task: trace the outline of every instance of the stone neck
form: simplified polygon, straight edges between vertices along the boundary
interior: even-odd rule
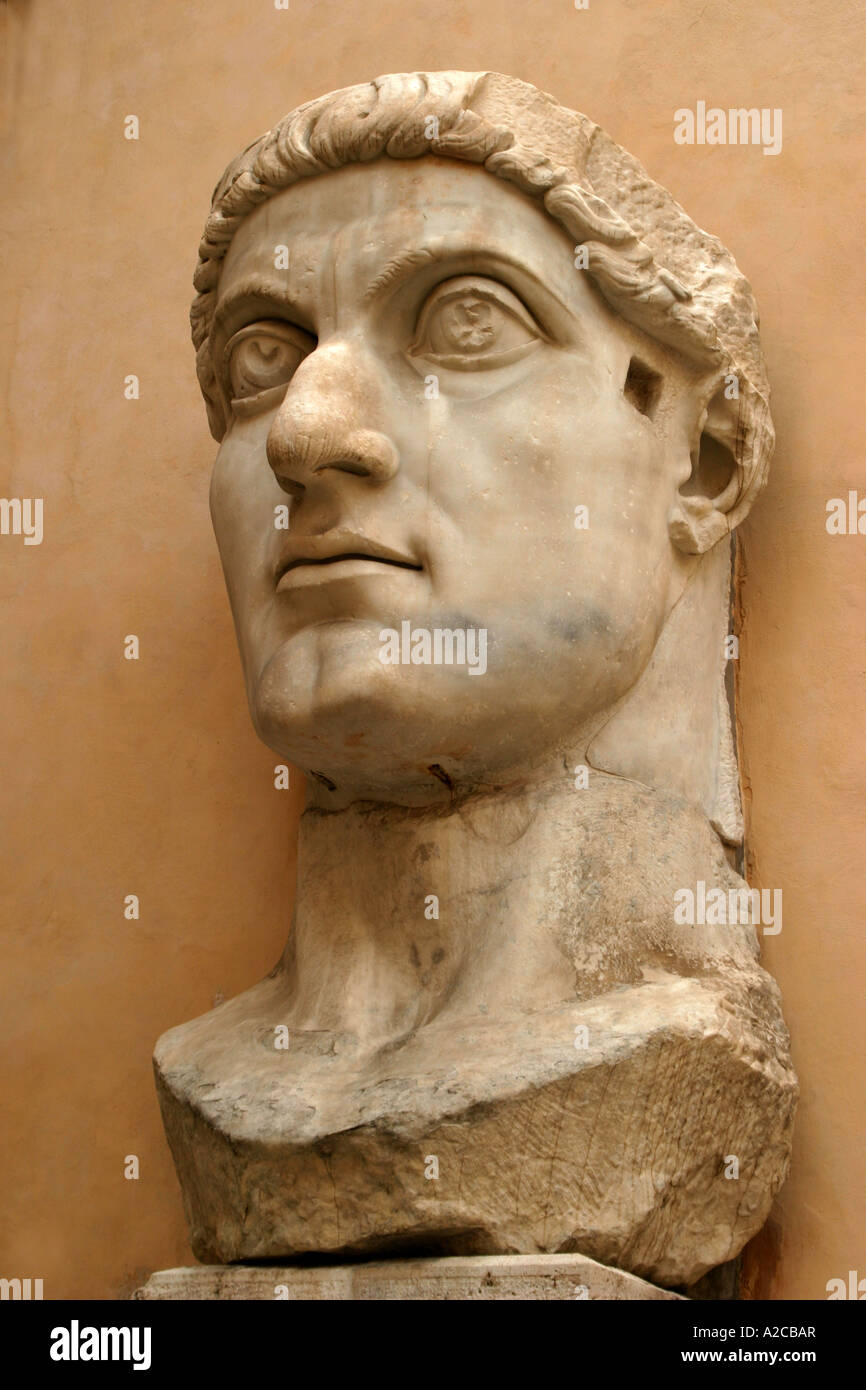
[[[720,844],[699,811],[628,780],[593,772],[588,788],[578,789],[563,768],[557,777],[530,786],[474,797],[452,806],[418,809],[359,802],[340,812],[306,811],[300,827],[296,916],[284,962],[290,1027],[349,1035],[362,1046],[381,1047],[433,1022],[488,1015],[498,1017],[554,1008],[640,977],[655,943],[671,933],[673,892],[699,874],[712,883],[730,874]],[[694,946],[674,942],[673,950],[687,956]]]

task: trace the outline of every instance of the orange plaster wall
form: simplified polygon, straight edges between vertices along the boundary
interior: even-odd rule
[[[499,69],[529,80],[598,120],[734,252],[759,296],[779,442],[770,488],[742,533],[740,709],[753,881],[784,890],[784,931],[765,943],[765,960],[781,985],[803,1089],[792,1175],[767,1229],[745,1258],[746,1289],[757,1296],[823,1298],[828,1278],[866,1271],[862,1016],[866,947],[862,908],[864,763],[863,710],[866,538],[827,536],[825,502],[866,481],[861,419],[862,311],[863,20],[855,0],[593,1],[581,12],[568,0],[293,0],[287,13],[266,0],[12,0],[0,8],[6,74],[3,103],[2,495],[45,498],[45,539],[39,547],[1,536],[3,1049],[10,1073],[0,1101],[0,1160],[4,1198],[0,1274],[44,1278],[45,1297],[123,1297],[151,1270],[192,1260],[153,1088],[149,1056],[157,1034],[254,982],[277,960],[290,916],[298,791],[275,791],[272,756],[252,735],[206,503],[212,454],[185,324],[195,252],[212,186],[228,159],[298,102],[382,72],[420,68]],[[782,108],[784,145],[778,158],[749,147],[684,147],[673,143],[673,111],[702,99],[710,105]],[[139,401],[124,400],[123,379],[134,372],[142,382]],[[123,139],[125,115],[139,116],[140,141]],[[139,635],[140,660],[123,660],[123,639]],[[123,899],[140,896],[140,920],[124,920]],[[124,1180],[124,1158],[139,1156],[140,1180]]]

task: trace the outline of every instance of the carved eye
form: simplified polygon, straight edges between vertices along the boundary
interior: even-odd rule
[[[249,325],[234,335],[227,345],[224,354],[233,408],[242,414],[265,408],[278,400],[300,363],[316,346],[315,339],[290,324],[274,321]]]
[[[422,308],[415,337],[409,351],[411,356],[422,356],[442,366],[465,370],[503,366],[520,359],[543,341],[543,333],[517,296],[496,281],[474,276],[461,276],[443,283],[432,292]]]

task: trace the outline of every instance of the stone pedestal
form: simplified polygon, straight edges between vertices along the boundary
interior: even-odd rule
[[[133,1296],[139,1300],[166,1300],[423,1301],[468,1300],[678,1300],[682,1296],[578,1254],[450,1257],[430,1259],[393,1260],[333,1266],[197,1266],[158,1271]]]

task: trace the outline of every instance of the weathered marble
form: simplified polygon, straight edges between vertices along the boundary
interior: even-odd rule
[[[219,1264],[325,1253],[490,1255],[576,1252],[666,1286],[685,1286],[734,1256],[762,1224],[787,1169],[796,1086],[776,987],[760,966],[755,925],[686,925],[674,913],[680,890],[746,888],[732,866],[742,827],[726,680],[731,535],[765,481],[773,440],[753,295],[730,256],[594,124],[523,83],[491,73],[387,77],[301,107],[232,164],[218,187],[200,251],[192,329],[217,453],[210,501],[257,731],[276,753],[308,774],[295,918],[283,960],[262,984],[161,1038],[155,1059],[160,1098],[198,1257]]]
[[[612,1269],[579,1255],[447,1257],[437,1259],[393,1260],[328,1267],[233,1266],[185,1267],[156,1272],[133,1297],[145,1301],[263,1300],[306,1301],[480,1301],[501,1300],[660,1301],[680,1299],[681,1295],[656,1287],[620,1270]]]

